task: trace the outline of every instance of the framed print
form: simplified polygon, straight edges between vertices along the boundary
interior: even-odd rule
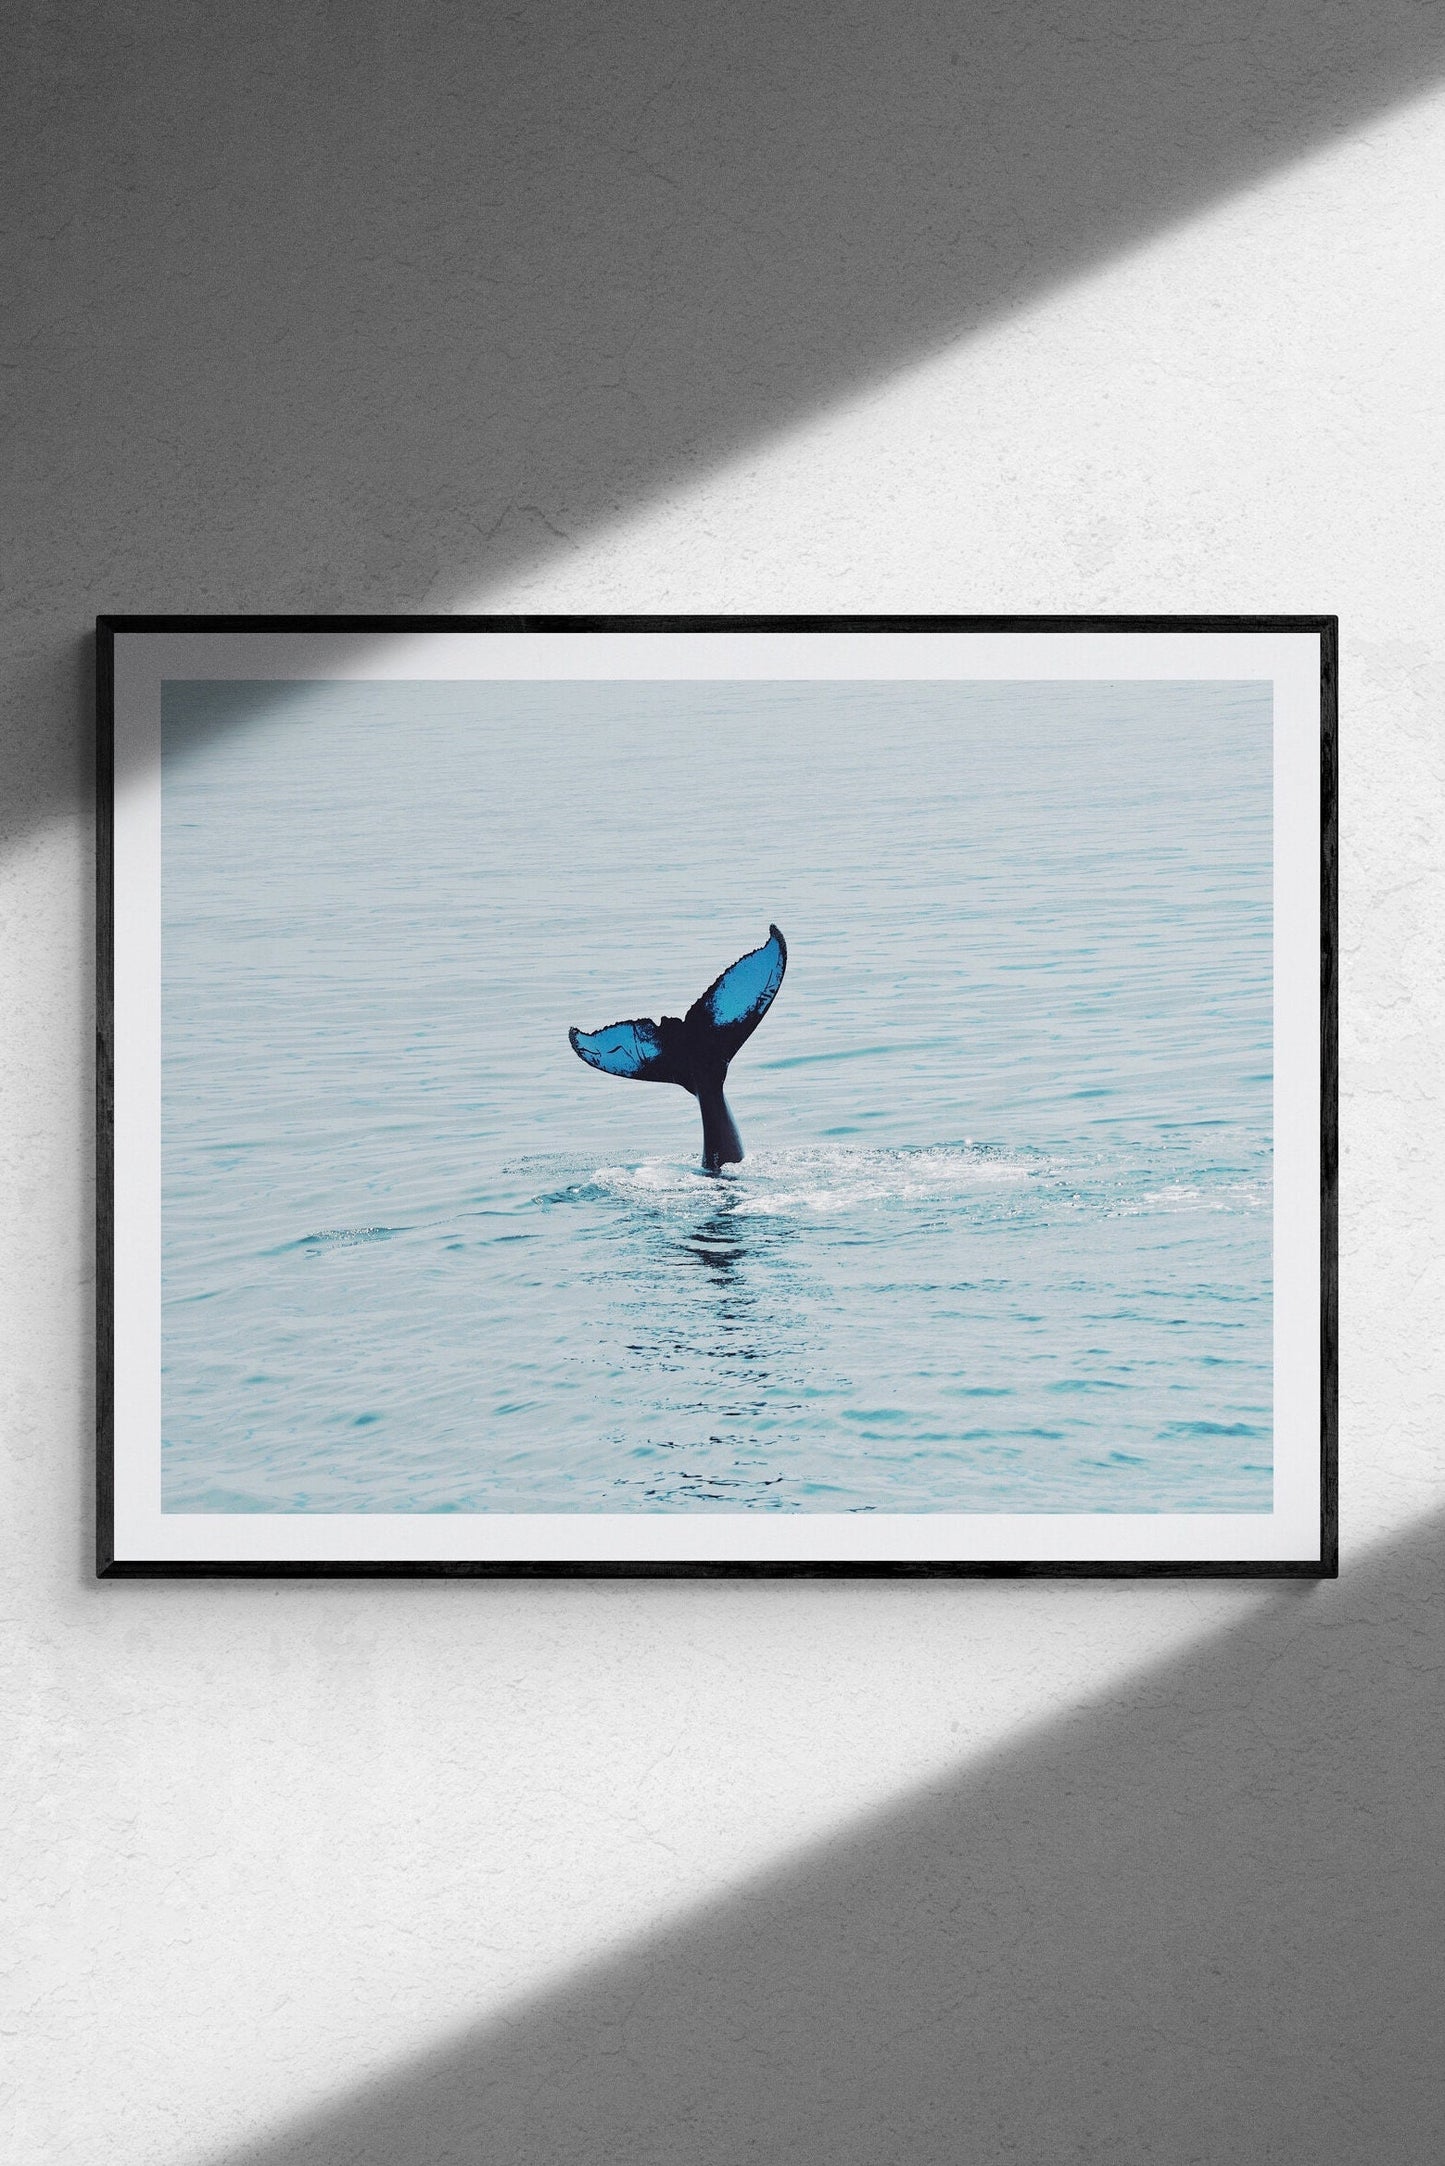
[[[1334,619],[108,618],[99,623],[100,1573],[824,1572],[1330,1574],[1335,1570],[1335,628]]]

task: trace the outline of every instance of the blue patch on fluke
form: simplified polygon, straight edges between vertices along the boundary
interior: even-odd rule
[[[722,1028],[749,1020],[760,1021],[781,985],[786,963],[786,950],[780,933],[773,927],[768,942],[731,965],[703,997],[702,1004],[715,1027]]]

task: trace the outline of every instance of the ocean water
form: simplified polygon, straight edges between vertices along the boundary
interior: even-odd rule
[[[163,1500],[172,1511],[1256,1511],[1271,1506],[1271,722],[1268,686],[1250,684],[169,684],[163,700]],[[726,1091],[749,1155],[718,1177],[702,1173],[697,1106],[680,1089],[601,1076],[572,1055],[567,1028],[682,1010],[775,920],[788,938],[789,968],[774,1007],[733,1064]]]

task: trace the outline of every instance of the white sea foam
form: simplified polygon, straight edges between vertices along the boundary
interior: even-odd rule
[[[654,1204],[666,1201],[722,1207],[740,1216],[838,1214],[880,1204],[923,1202],[1017,1186],[1038,1176],[1047,1163],[968,1145],[879,1150],[830,1145],[758,1153],[714,1176],[671,1160],[647,1160],[635,1166],[602,1166],[593,1171],[590,1186],[609,1194]]]

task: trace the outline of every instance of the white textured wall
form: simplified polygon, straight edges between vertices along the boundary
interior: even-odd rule
[[[0,790],[1,1805],[0,2145],[8,2159],[143,2166],[450,2166],[457,2160],[979,2160],[1422,2162],[1438,2156],[1442,1813],[1441,1128],[1445,621],[1442,17],[1414,0],[1108,0],[1094,9],[1001,1],[500,8],[352,5],[15,9],[1,196],[18,213],[0,339],[19,418],[1,518],[7,559]],[[91,1580],[91,1000],[88,622],[97,610],[475,608],[1339,611],[1343,654],[1343,1574],[1337,1586],[106,1584]]]

